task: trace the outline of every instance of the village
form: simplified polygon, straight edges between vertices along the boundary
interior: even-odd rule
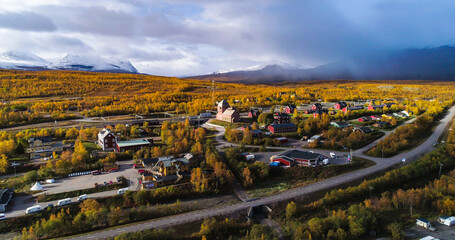
[[[89,128],[79,130],[79,138],[63,139],[50,135],[38,136],[29,138],[24,153],[29,157],[29,164],[46,165],[71,153],[73,156],[83,148],[87,157],[93,162],[78,171],[61,171],[57,174],[36,177],[30,189],[23,188],[29,195],[18,194],[12,188],[2,189],[0,211],[7,213],[6,217],[16,217],[81,202],[86,200],[125,194],[129,191],[153,190],[172,186],[186,188],[194,183],[194,169],[203,169],[202,175],[210,179],[217,178],[211,168],[206,168],[207,158],[201,150],[194,150],[167,154],[159,148],[167,145],[172,146],[176,143],[163,133],[170,131],[176,134],[176,128],[184,128],[189,132],[204,128],[206,141],[214,141],[218,152],[225,152],[227,165],[239,180],[239,184],[248,190],[249,195],[255,197],[267,196],[268,190],[257,188],[255,182],[248,182],[244,169],[253,169],[258,167],[264,169],[283,169],[292,172],[299,171],[319,175],[327,171],[326,167],[351,166],[353,170],[370,165],[362,156],[379,140],[399,126],[413,122],[417,115],[407,106],[400,102],[375,100],[351,102],[315,102],[298,106],[290,105],[255,108],[242,112],[225,100],[221,100],[216,103],[216,111],[209,110],[196,116],[184,116],[171,118],[137,119],[115,124],[104,121],[102,128]],[[272,177],[263,176],[253,171],[250,176],[257,182],[271,183],[271,186],[289,181],[283,176],[288,173],[284,172]],[[96,141],[77,142],[83,131],[88,131]],[[30,165],[16,162],[11,165],[15,169]],[[237,195],[242,196],[242,190],[233,189]],[[244,202],[249,198],[240,197]],[[293,187],[289,185],[281,191]],[[352,171],[348,168],[342,171]]]

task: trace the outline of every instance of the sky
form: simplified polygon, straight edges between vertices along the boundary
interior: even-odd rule
[[[0,0],[0,51],[14,50],[33,53],[47,60],[60,58],[67,54],[93,55],[130,61],[142,73],[170,76],[184,76],[205,74],[221,70],[237,69],[272,62],[283,62],[306,67],[313,67],[342,59],[349,56],[371,54],[410,48],[436,47],[442,45],[453,45],[455,41],[455,1],[445,0],[434,1],[430,0],[371,0],[367,1],[349,0],[149,0],[70,0]]]

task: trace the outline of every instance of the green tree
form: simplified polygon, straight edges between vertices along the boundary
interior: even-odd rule
[[[288,203],[286,207],[286,218],[288,219],[292,219],[290,218],[294,217],[297,212],[297,208],[296,204],[292,201]]]
[[[71,162],[73,166],[74,167],[85,166],[86,162],[87,159],[88,161],[89,155],[89,154],[82,142],[83,141],[77,140],[75,144],[74,154],[73,152],[72,157],[72,158]]]
[[[242,173],[244,186],[245,187],[247,188],[253,185],[253,181],[251,172],[249,168],[247,167],[245,167]]]
[[[387,226],[387,228],[390,232],[392,234],[392,238],[395,240],[400,240],[405,239],[405,235],[399,223],[395,222],[393,222]]]
[[[0,157],[0,173],[6,173],[7,171],[7,169],[9,165],[9,163],[6,156],[3,154],[1,154]]]
[[[243,139],[242,141],[243,143],[248,145],[252,143],[253,141],[253,135],[251,130],[247,127],[248,128],[245,128],[243,135]]]
[[[37,179],[38,175],[38,174],[36,170],[34,170],[27,172],[23,177],[23,181],[28,183],[31,182],[35,181]]]

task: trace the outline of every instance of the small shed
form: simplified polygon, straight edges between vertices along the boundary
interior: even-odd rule
[[[431,226],[431,222],[427,220],[422,218],[418,218],[417,220],[416,218],[416,225],[420,226],[424,228],[429,229]]]
[[[455,217],[451,216],[450,217],[448,216],[440,216],[438,220],[438,222],[447,226],[451,226],[455,225]]]
[[[289,140],[285,137],[279,137],[274,139],[278,140],[280,143],[287,143],[288,141]]]

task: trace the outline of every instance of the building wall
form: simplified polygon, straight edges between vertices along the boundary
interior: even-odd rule
[[[134,152],[135,151],[137,151],[143,148],[143,147],[147,147],[151,145],[149,144],[143,144],[139,145],[131,146],[121,147],[117,145],[116,150],[116,152],[124,152],[130,150]]]

